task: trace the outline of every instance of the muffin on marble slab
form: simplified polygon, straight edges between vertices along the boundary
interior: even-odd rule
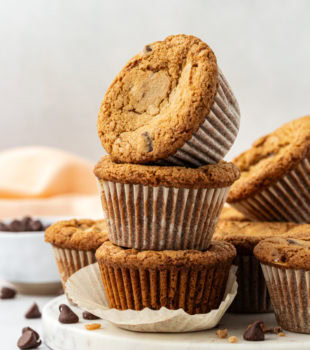
[[[71,219],[73,220],[60,221],[48,227],[45,232],[45,241],[52,244],[53,249],[60,275],[64,289],[67,279],[74,273],[80,269],[88,265],[96,262],[95,253],[96,249],[108,239],[107,229],[105,220],[100,220],[96,221],[88,219]]]
[[[288,237],[310,237],[310,225],[306,224],[300,225],[300,224],[284,222],[262,222],[240,221],[227,221],[219,220],[213,239],[226,241],[234,245],[237,251],[237,256],[234,262],[238,267],[237,274],[238,290],[237,295],[230,308],[230,312],[243,313],[259,313],[272,312],[272,307],[269,294],[266,285],[262,270],[258,261],[253,254],[253,250],[258,243],[264,239],[277,236]]]
[[[231,244],[224,242],[212,242],[208,250],[203,252],[194,250],[139,251],[134,249],[126,249],[115,245],[108,240],[97,250],[96,255],[110,307],[122,310],[130,309],[140,310],[146,307],[157,310],[163,307],[174,310],[181,308],[190,314],[206,313],[214,309],[218,308],[223,298],[232,262],[236,254],[235,248]]]
[[[293,332],[310,334],[310,243],[307,235],[306,237],[307,241],[293,238],[270,238],[262,241],[255,247],[254,252],[256,258],[260,261],[273,306],[277,321],[283,329]]]
[[[310,223],[310,116],[305,116],[285,124],[274,132],[259,139],[253,144],[252,148],[246,151],[232,161],[241,169],[241,177],[232,187],[228,199],[228,203],[241,212],[247,217],[252,220],[269,221],[289,221],[301,223]]]
[[[161,161],[167,164],[198,166],[217,163],[222,160],[233,144],[238,133],[240,120],[239,106],[223,74],[218,67],[215,55],[206,43],[193,36],[185,35],[172,35],[163,40],[146,45],[144,49],[130,60],[115,78],[105,95],[98,116],[98,132],[102,145],[115,162],[130,163],[148,163]]]
[[[114,243],[123,247],[152,250],[162,250],[171,249],[175,250],[188,249],[204,250],[208,247],[231,184],[239,177],[239,169],[231,163],[222,162],[216,165],[203,166],[199,168],[190,168],[174,166],[169,166],[126,164],[119,164],[112,162],[110,156],[106,156],[96,165],[94,171],[99,181],[103,209],[106,214],[109,238]]]

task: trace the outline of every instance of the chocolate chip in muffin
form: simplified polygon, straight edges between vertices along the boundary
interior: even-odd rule
[[[152,152],[153,150],[153,143],[152,139],[149,134],[148,132],[143,132],[142,135],[143,136],[145,140],[145,144],[146,146],[147,152]]]

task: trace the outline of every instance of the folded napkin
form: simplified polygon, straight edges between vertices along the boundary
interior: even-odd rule
[[[95,177],[93,174],[93,165],[89,162],[77,156],[60,150],[44,147],[24,147],[7,150],[0,152],[0,218],[21,216],[26,215],[34,215],[43,216],[47,215],[60,216],[78,216],[95,218],[103,216]]]

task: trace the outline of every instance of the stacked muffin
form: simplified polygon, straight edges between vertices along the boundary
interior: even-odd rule
[[[158,309],[164,306],[170,309],[182,308],[190,314],[204,313],[218,307],[223,297],[230,268],[236,253],[231,243],[211,241],[221,211],[231,185],[239,176],[239,170],[235,165],[222,161],[237,136],[239,125],[239,108],[226,80],[218,68],[214,54],[207,44],[193,36],[177,35],[148,45],[125,65],[107,91],[98,115],[98,132],[103,146],[110,155],[103,157],[96,166],[94,171],[100,186],[102,204],[106,217],[109,240],[97,250],[96,256],[111,308],[140,310],[145,307]]]
[[[243,217],[234,214],[234,209],[230,209],[220,221],[215,238],[233,243],[237,249],[238,254],[237,261],[239,267],[238,278],[239,287],[238,294],[233,306],[233,311],[244,312],[266,312],[271,311],[270,299],[267,293],[266,284],[270,293],[272,305],[279,323],[285,329],[298,332],[310,333],[310,309],[309,258],[309,246],[307,242],[310,238],[310,116],[305,116],[284,125],[272,133],[261,138],[254,143],[252,148],[235,158],[233,162],[241,168],[241,177],[232,187],[228,200],[231,205],[242,213]],[[259,261],[262,265],[263,272],[259,265]]]

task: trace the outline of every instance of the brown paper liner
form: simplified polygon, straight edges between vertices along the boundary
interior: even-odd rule
[[[196,132],[192,136],[175,154],[159,162],[163,164],[188,165],[200,166],[206,164],[214,164],[223,159],[230,149],[236,138],[239,130],[240,120],[240,110],[236,99],[233,94],[231,89],[221,71],[219,71],[219,81],[218,90],[214,102],[208,115],[205,120]]]
[[[261,264],[264,275],[274,309],[275,314],[277,321],[282,328],[289,331],[300,333],[305,333],[310,334],[310,271],[287,269]]]
[[[107,218],[109,238],[113,243],[119,246],[144,250],[181,250],[188,249],[203,250],[207,249],[213,235],[220,213],[228,195],[229,187],[216,189],[185,189],[126,184],[116,183],[108,181],[100,181],[102,205]]]
[[[88,265],[92,264],[96,262],[95,251],[87,251],[68,249],[59,248],[53,245],[53,249],[56,261],[64,290],[65,290],[65,285],[68,278],[74,273],[80,269]]]
[[[213,309],[218,308],[223,298],[231,264],[223,264],[219,266],[199,271],[189,268],[179,268],[160,270],[156,268],[152,269],[140,269],[109,265],[99,261],[99,266],[103,283],[106,291],[110,307],[120,310],[128,310],[126,309],[140,310],[146,307],[155,310],[165,307],[172,310],[183,309],[189,314],[206,313]]]
[[[297,166],[278,181],[264,190],[249,198],[230,204],[235,208],[241,212],[250,219],[257,221],[287,221],[301,223],[310,223],[310,154],[304,159]]]
[[[256,258],[252,255],[244,256],[238,255],[233,263],[238,266],[237,274],[238,292],[229,310],[230,312],[237,313],[265,313],[273,311],[270,298],[260,264]]]

